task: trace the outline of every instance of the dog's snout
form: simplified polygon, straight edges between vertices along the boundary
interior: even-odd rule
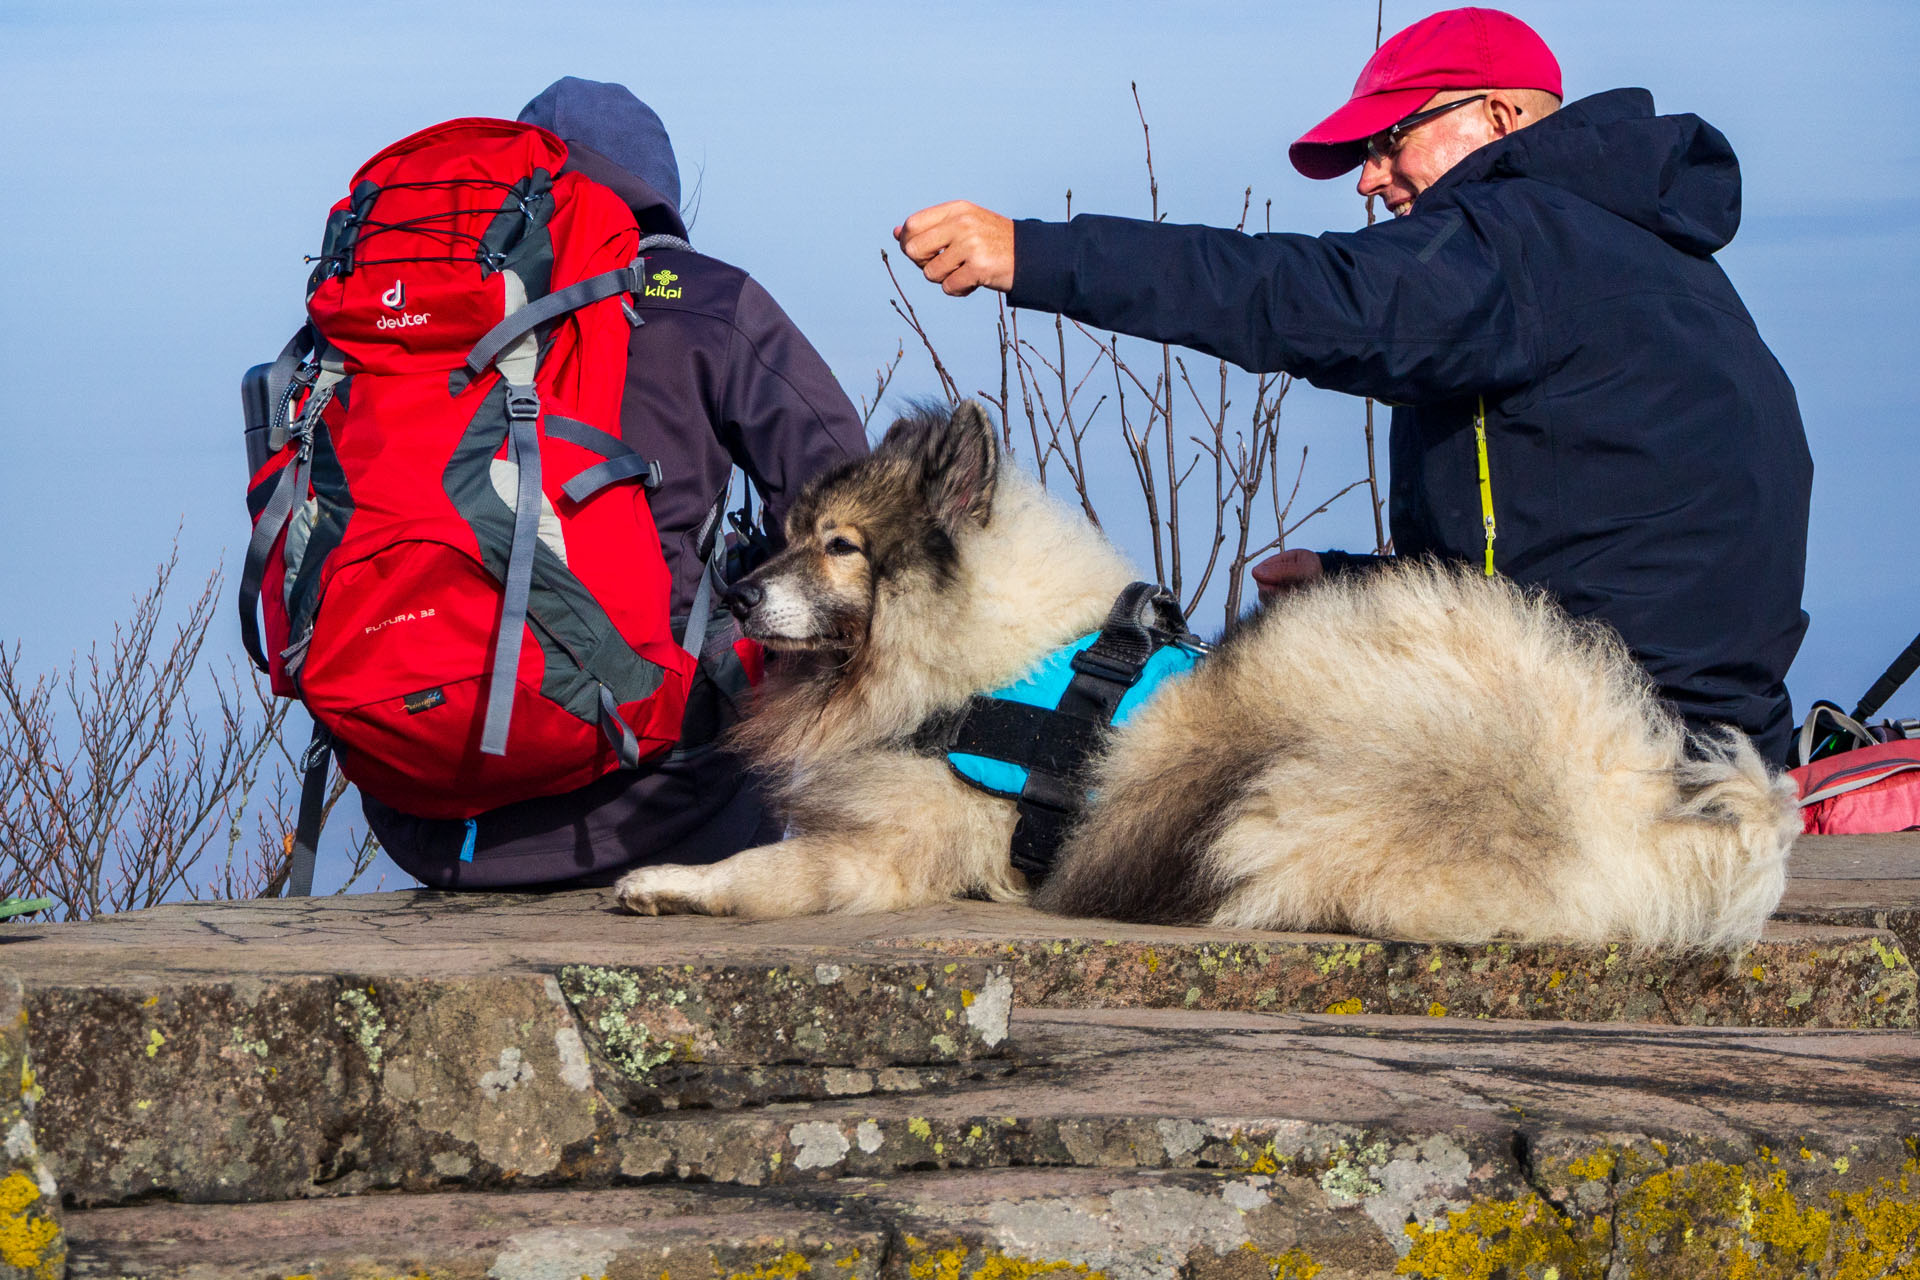
[[[764,598],[764,590],[758,585],[750,581],[742,581],[728,587],[722,594],[721,601],[737,619],[744,620],[754,607],[760,604]]]

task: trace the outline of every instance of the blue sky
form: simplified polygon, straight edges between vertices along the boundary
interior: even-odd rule
[[[15,192],[0,208],[8,264],[0,294],[0,384],[8,401],[0,489],[0,641],[22,641],[29,667],[52,667],[111,629],[180,528],[183,578],[238,562],[246,537],[236,385],[245,366],[271,357],[299,319],[306,254],[355,166],[388,141],[441,118],[513,112],[560,74],[625,81],[661,113],[701,200],[695,244],[754,272],[807,332],[856,399],[903,335],[878,256],[902,215],[944,198],[967,197],[1016,216],[1059,216],[1069,187],[1077,210],[1144,215],[1148,203],[1129,82],[1137,81],[1152,125],[1163,207],[1175,221],[1235,222],[1247,185],[1285,231],[1351,227],[1363,217],[1349,182],[1309,183],[1285,165],[1285,144],[1344,98],[1373,41],[1373,3],[749,4],[331,4],[321,7],[101,0],[9,0],[0,10],[0,85]],[[1512,7],[1555,47],[1572,96],[1627,84],[1650,87],[1661,110],[1698,112],[1729,135],[1744,165],[1745,225],[1720,258],[1797,387],[1817,467],[1807,603],[1814,622],[1790,682],[1798,705],[1822,695],[1850,702],[1920,626],[1920,567],[1912,521],[1920,436],[1908,393],[1920,328],[1912,301],[1920,288],[1920,97],[1908,61],[1920,37],[1920,9],[1909,4],[1538,0]],[[1286,440],[1312,449],[1304,492],[1318,498],[1361,473],[1358,403],[1301,386],[1286,401]],[[965,387],[988,385],[994,305],[984,297],[950,302],[923,284],[912,295]],[[1370,541],[1370,516],[1351,498],[1301,535],[1303,544],[1358,547]],[[893,391],[924,395],[937,385],[911,348]],[[1430,12],[1429,4],[1387,0],[1389,33]],[[237,629],[223,619],[218,644],[237,653]],[[1114,485],[1132,483],[1114,442]],[[1920,687],[1893,708],[1920,714]]]

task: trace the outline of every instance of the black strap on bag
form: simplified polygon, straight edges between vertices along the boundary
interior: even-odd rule
[[[1895,659],[1861,698],[1851,717],[1855,721],[1863,722],[1877,712],[1886,702],[1920,667],[1920,634]]]
[[[324,804],[332,759],[332,738],[317,720],[310,743],[300,762],[303,773],[302,790],[288,873],[286,897],[311,897],[317,856],[317,845],[324,813]]]

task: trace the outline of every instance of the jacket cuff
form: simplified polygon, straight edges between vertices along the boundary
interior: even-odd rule
[[[1380,570],[1388,564],[1391,557],[1369,554],[1331,550],[1318,553],[1323,575],[1329,578],[1345,576],[1351,574],[1365,574]]]
[[[1009,304],[1017,307],[1052,312],[1065,311],[1072,284],[1072,264],[1070,224],[1020,219],[1014,223],[1014,280],[1008,295]]]

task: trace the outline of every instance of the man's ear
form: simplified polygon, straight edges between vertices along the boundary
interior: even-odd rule
[[[1500,90],[1489,91],[1485,104],[1493,137],[1497,139],[1504,137],[1525,125],[1533,122],[1514,96]]]
[[[996,431],[984,408],[969,399],[956,407],[946,422],[936,427],[923,442],[922,458],[924,494],[938,523],[952,536],[966,525],[984,526],[989,520],[1000,461],[1000,449]]]

